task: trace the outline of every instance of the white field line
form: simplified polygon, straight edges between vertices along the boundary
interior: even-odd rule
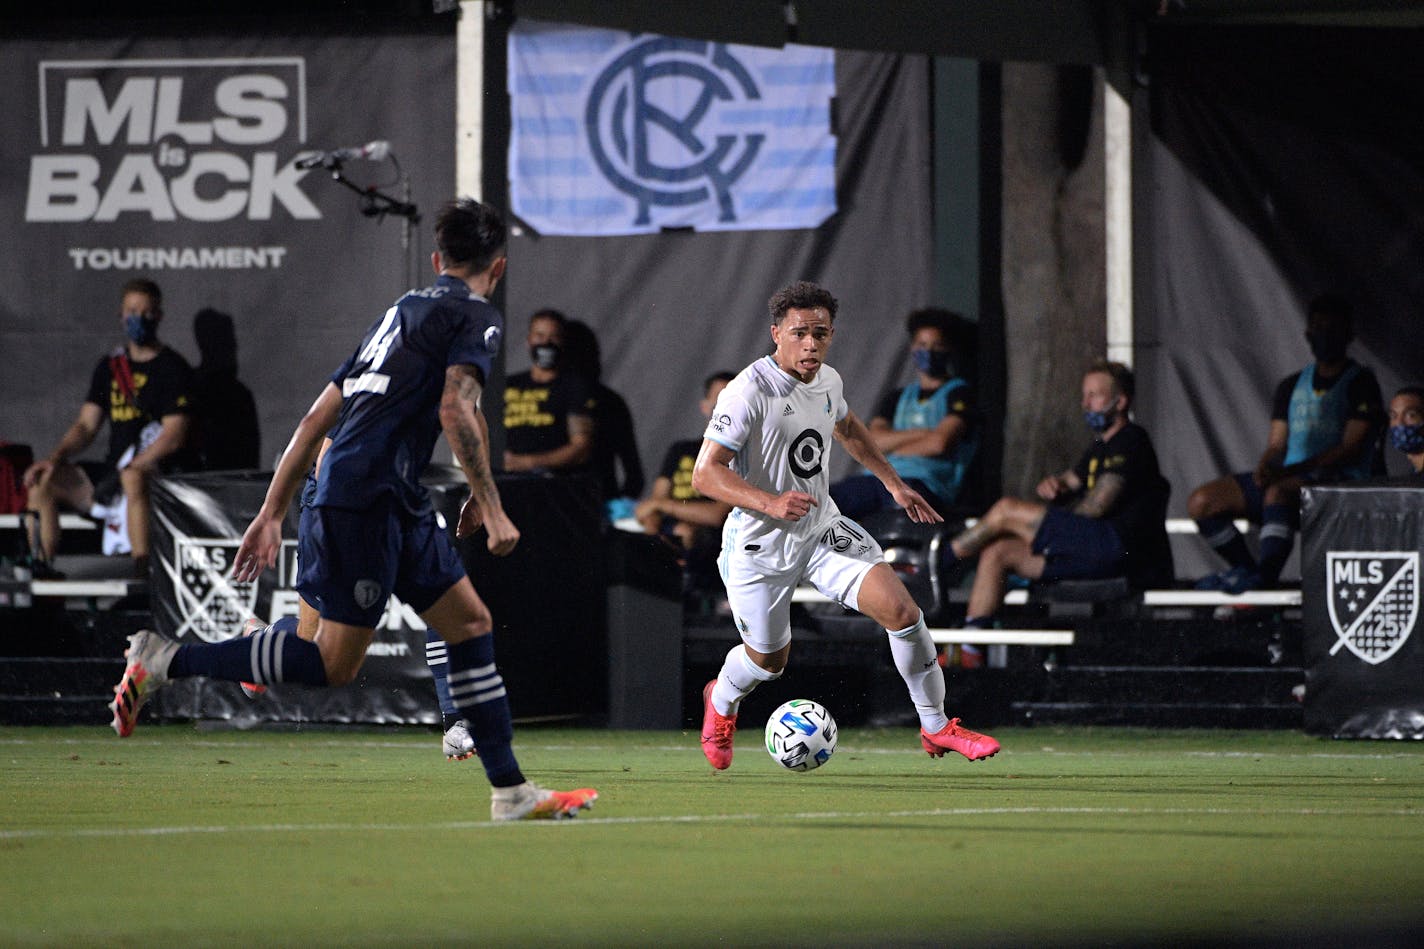
[[[1380,810],[1299,808],[1145,808],[1123,807],[1022,807],[951,808],[889,811],[839,811],[759,814],[677,815],[579,818],[576,823],[585,826],[675,824],[699,824],[782,821],[948,818],[979,816],[1020,816],[1043,815],[1145,817],[1153,816],[1342,817],[1424,817],[1424,809],[1397,808]],[[490,821],[454,821],[423,823],[365,823],[345,822],[288,824],[161,826],[128,828],[0,830],[0,840],[120,838],[221,834],[284,833],[416,832],[435,833],[512,826],[567,825],[570,821],[496,822]]]
[[[1166,757],[1304,759],[1388,760],[1424,757],[1424,750],[1405,752],[1300,752],[1179,750],[1175,751],[1066,751],[1044,746],[1034,748],[1010,747],[1000,753],[1007,757],[1042,755],[1057,757],[1115,758]],[[192,747],[237,750],[260,746],[248,741],[174,738],[154,739],[92,738],[0,738],[0,746],[101,746],[118,750],[134,747]],[[613,753],[621,751],[679,753],[697,749],[696,738],[690,736],[686,744],[608,745],[594,743],[528,743],[520,741],[516,735],[515,744],[517,752],[582,752]],[[427,742],[438,741],[439,736],[433,731],[430,736],[399,741],[364,739],[333,739],[302,735],[286,736],[274,733],[273,737],[287,737],[290,745],[311,748],[379,749],[412,750]],[[923,750],[913,742],[913,732],[908,732],[910,739],[904,748],[858,748],[852,745],[840,745],[837,752],[842,755],[924,755]]]

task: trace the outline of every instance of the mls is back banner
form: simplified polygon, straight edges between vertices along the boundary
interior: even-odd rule
[[[830,108],[835,95],[835,62],[831,50],[795,46],[773,49],[520,20],[510,33],[508,62],[513,130],[509,161],[514,212],[539,233],[558,235],[621,235],[651,233],[670,227],[712,231],[813,228],[836,212],[836,142]]]
[[[255,392],[269,459],[369,323],[412,282],[426,280],[428,264],[412,269],[437,205],[453,191],[453,126],[454,46],[451,36],[405,33],[228,36],[216,28],[182,36],[3,37],[0,41],[0,97],[7,131],[0,141],[0,216],[7,240],[0,264],[1,439],[29,443],[46,453],[73,420],[97,359],[120,343],[119,287],[136,276],[157,280],[165,295],[160,337],[196,365],[192,317],[206,307],[231,315],[236,328],[240,377]],[[302,156],[386,140],[393,159],[347,161],[341,171],[356,189],[406,194],[425,216],[408,249],[402,245],[402,220],[367,215],[371,204],[322,168],[298,168]]]
[[[1339,737],[1424,739],[1424,632],[1420,631],[1421,555],[1424,551],[1424,487],[1415,482],[1306,487],[1302,501],[1302,585],[1306,672],[1305,723],[1308,731]]]

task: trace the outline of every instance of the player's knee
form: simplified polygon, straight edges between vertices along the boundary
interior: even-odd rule
[[[1192,491],[1187,500],[1187,511],[1189,518],[1198,519],[1211,516],[1215,513],[1211,493],[1206,486],[1200,486]]]
[[[907,595],[904,599],[896,601],[892,606],[889,616],[886,618],[885,627],[890,630],[902,630],[907,629],[919,622],[921,611],[916,603]]]

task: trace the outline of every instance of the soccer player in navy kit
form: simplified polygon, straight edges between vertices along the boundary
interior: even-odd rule
[[[972,732],[944,714],[945,683],[922,613],[888,564],[877,542],[854,521],[841,515],[829,493],[828,456],[832,437],[870,471],[914,522],[942,522],[941,516],[897,474],[877,448],[867,428],[846,405],[841,376],[823,361],[832,339],[837,302],[828,291],[810,282],[797,282],[778,291],[769,301],[774,352],[745,368],[720,394],[693,472],[693,486],[703,495],[735,506],[725,522],[719,565],[742,642],[730,650],[717,677],[704,687],[703,753],[715,770],[730,767],[739,703],[762,682],[778,679],[786,667],[791,641],[789,614],[792,593],[803,578],[845,606],[865,614],[886,628],[892,657],[920,717],[922,748],[935,758],[953,750],[972,761],[994,755],[1001,746],[992,737]]]
[[[130,638],[126,669],[111,706],[118,735],[130,735],[145,699],[169,679],[195,675],[260,684],[295,682],[315,686],[348,684],[356,677],[391,592],[412,606],[448,642],[449,690],[469,726],[493,789],[491,810],[494,820],[570,817],[598,798],[592,789],[555,792],[526,781],[513,754],[511,721],[506,689],[495,665],[490,612],[472,586],[419,481],[442,428],[471,489],[456,531],[461,537],[485,527],[489,551],[502,556],[515,549],[520,534],[505,512],[489,465],[487,427],[478,405],[502,333],[503,317],[487,300],[505,271],[505,225],[496,211],[468,197],[446,205],[436,221],[435,285],[405,294],[367,333],[339,387],[330,381],[300,422],[275,472],[262,508],[249,527],[235,557],[234,578],[247,583],[277,562],[285,513],[328,432],[332,441],[319,470],[310,539],[316,556],[304,559],[296,588],[320,607],[321,619],[313,642],[274,627],[218,644],[179,644],[144,630]]]

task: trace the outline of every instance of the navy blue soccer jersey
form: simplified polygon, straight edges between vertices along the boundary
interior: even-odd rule
[[[474,365],[487,380],[503,329],[503,315],[458,278],[442,275],[432,287],[408,292],[373,325],[335,383],[342,387],[342,410],[331,435],[333,442],[321,465],[315,504],[364,511],[383,494],[391,494],[412,514],[429,508],[429,497],[420,480],[441,430],[438,413],[447,367],[459,364]]]

